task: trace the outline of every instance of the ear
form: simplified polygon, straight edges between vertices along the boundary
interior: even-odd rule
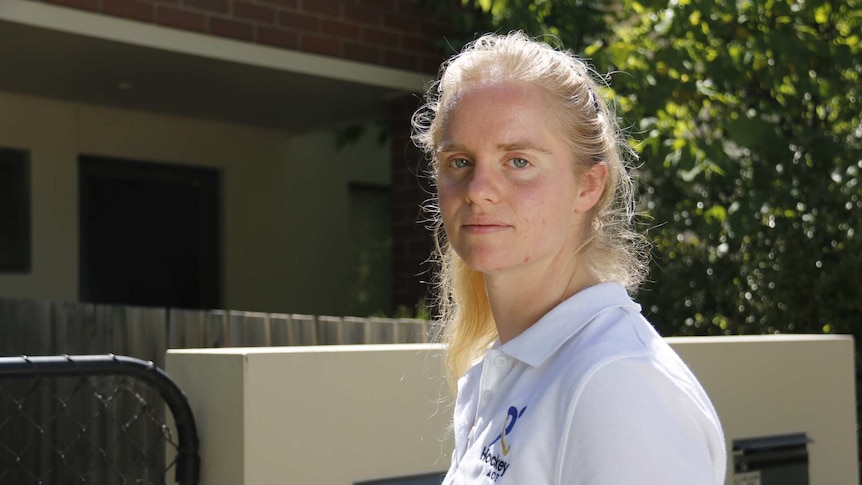
[[[601,198],[604,192],[608,174],[608,167],[606,163],[601,162],[595,164],[584,174],[578,179],[578,188],[575,209],[578,212],[586,212],[593,208]]]

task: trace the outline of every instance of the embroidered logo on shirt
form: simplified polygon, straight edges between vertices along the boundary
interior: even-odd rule
[[[511,463],[502,458],[508,455],[511,450],[511,444],[507,444],[507,436],[511,434],[517,421],[524,413],[526,406],[519,410],[514,406],[510,406],[500,434],[487,446],[483,447],[480,457],[481,460],[492,468],[484,475],[495,481],[506,473]],[[492,453],[492,447],[500,440],[502,451],[502,456]]]
[[[508,455],[510,448],[506,443],[506,435],[511,433],[517,421],[523,414],[526,409],[525,405],[520,411],[514,406],[509,406],[508,413],[501,432],[494,441],[489,444],[489,447],[493,446],[497,441],[500,441],[503,453],[503,455]]]

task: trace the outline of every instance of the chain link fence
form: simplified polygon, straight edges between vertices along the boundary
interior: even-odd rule
[[[198,437],[193,415],[184,395],[169,377],[152,363],[124,356],[105,355],[101,356],[0,357],[0,483],[31,484],[78,483],[143,484],[168,484],[193,485],[199,483]]]

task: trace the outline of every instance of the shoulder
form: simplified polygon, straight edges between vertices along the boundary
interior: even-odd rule
[[[708,398],[697,380],[674,353],[668,360],[659,355],[637,353],[630,355],[615,355],[596,363],[581,380],[574,393],[571,407],[578,415],[583,416],[590,413],[613,415],[627,411],[637,411],[636,417],[643,417],[651,413],[662,415],[667,414],[671,415],[690,407],[695,411],[711,414],[712,408]]]
[[[578,367],[577,372],[567,373],[572,392],[569,410],[572,424],[583,427],[593,423],[604,423],[601,428],[626,432],[620,427],[629,425],[637,428],[684,425],[690,432],[706,427],[708,432],[722,435],[717,416],[707,394],[695,376],[679,356],[640,313],[614,310],[598,317],[581,339],[568,350],[569,357],[562,353],[559,357],[563,366],[572,365]]]
[[[566,413],[561,423],[564,433],[560,448],[558,475],[562,483],[591,483],[628,484],[644,483],[683,484],[714,484],[722,482],[726,465],[726,450],[719,420],[706,392],[682,360],[639,312],[631,308],[617,307],[598,313],[574,338],[564,344],[549,361],[547,371],[552,374],[559,408]],[[621,462],[620,455],[628,458]]]
[[[690,372],[649,353],[640,353],[631,355],[617,355],[596,364],[582,380],[574,394],[564,426],[567,433],[561,453],[561,476],[567,476],[566,466],[571,466],[572,457],[576,457],[577,469],[586,478],[585,482],[619,483],[712,484],[721,482],[726,464],[726,451],[719,421],[706,394]],[[613,457],[628,456],[622,464]]]

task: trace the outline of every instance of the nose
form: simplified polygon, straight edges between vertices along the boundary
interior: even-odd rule
[[[493,203],[499,201],[500,185],[499,175],[492,165],[476,163],[468,178],[467,185],[466,198],[468,203],[476,204],[489,203]]]

